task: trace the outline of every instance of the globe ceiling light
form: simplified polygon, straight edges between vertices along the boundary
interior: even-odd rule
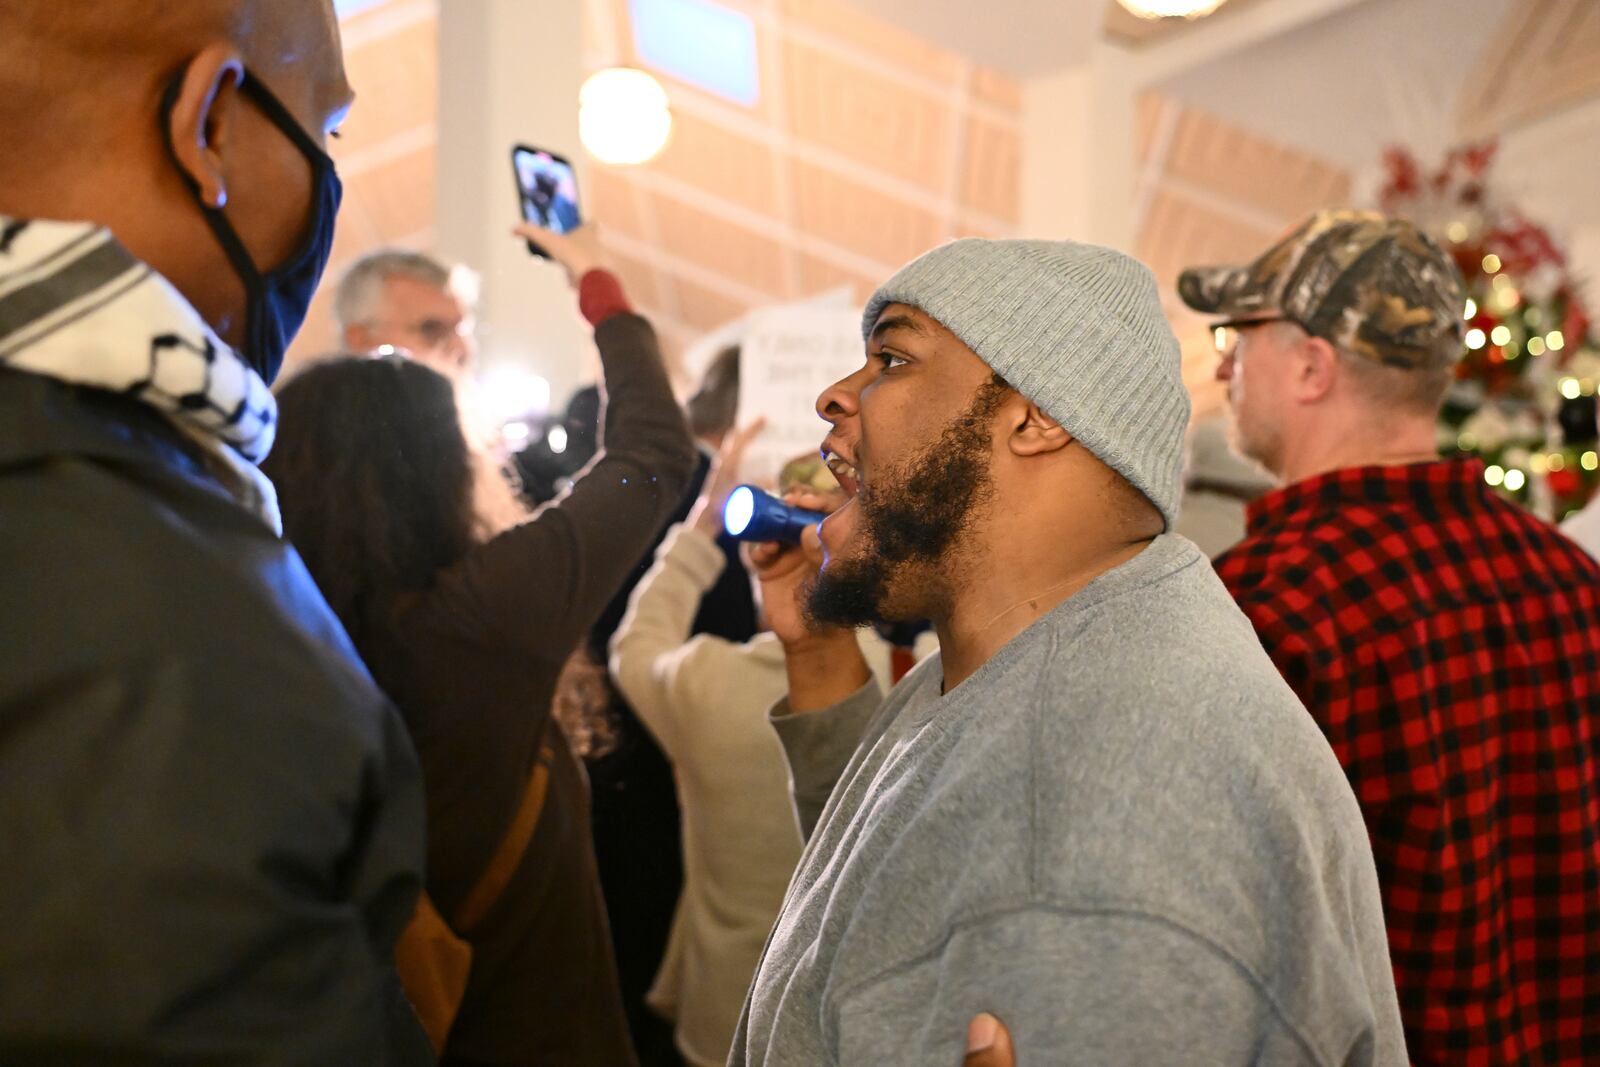
[[[644,71],[628,68],[611,68],[594,73],[583,85],[579,94],[579,135],[585,147],[596,159],[608,164],[636,164],[648,161],[660,152],[669,138],[672,122],[666,91],[657,80]]]
[[[1179,18],[1194,19],[1211,14],[1223,4],[1226,0],[1119,0],[1120,5],[1134,15],[1143,19]]]

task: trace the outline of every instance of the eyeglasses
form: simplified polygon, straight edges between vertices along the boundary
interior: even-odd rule
[[[414,323],[374,323],[378,326],[385,326],[413,336],[423,342],[421,348],[430,349],[441,347],[453,339],[469,340],[479,332],[475,320],[470,317],[452,321],[430,317]]]
[[[1247,330],[1272,323],[1287,322],[1299,325],[1296,320],[1288,316],[1280,315],[1257,318],[1225,320],[1212,325],[1213,344],[1219,357],[1226,359],[1235,356],[1241,335]]]

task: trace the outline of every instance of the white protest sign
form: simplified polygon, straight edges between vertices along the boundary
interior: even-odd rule
[[[828,386],[859,369],[865,359],[859,313],[851,308],[789,307],[754,311],[749,317],[740,356],[739,424],[745,424],[761,416],[766,419],[766,430],[753,441],[745,456],[744,471],[748,480],[771,487],[784,463],[802,454],[817,451],[828,428],[815,411],[817,396]]]

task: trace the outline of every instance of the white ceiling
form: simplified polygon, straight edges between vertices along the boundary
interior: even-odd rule
[[[1461,92],[1512,6],[1504,0],[1370,0],[1188,71],[1158,88],[1192,105],[1356,171],[1375,158],[1386,143],[1411,143],[1430,155],[1446,147],[1456,123],[1456,108]]]
[[[1092,42],[1098,37],[1104,20],[1107,0],[855,0],[858,6],[959,54],[1018,78],[1035,76],[1078,64],[1088,53]]]

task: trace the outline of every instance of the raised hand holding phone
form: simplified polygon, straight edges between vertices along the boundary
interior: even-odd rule
[[[533,229],[531,236],[526,237],[530,254],[549,257],[546,236],[568,234],[583,225],[578,203],[578,190],[575,172],[567,159],[548,149],[520,144],[512,148],[512,162],[521,216]]]
[[[546,257],[564,269],[571,284],[576,287],[587,272],[605,265],[597,226],[590,222],[565,234],[558,235],[527,223],[519,223],[513,229],[513,233],[531,241],[536,238],[542,246]]]

